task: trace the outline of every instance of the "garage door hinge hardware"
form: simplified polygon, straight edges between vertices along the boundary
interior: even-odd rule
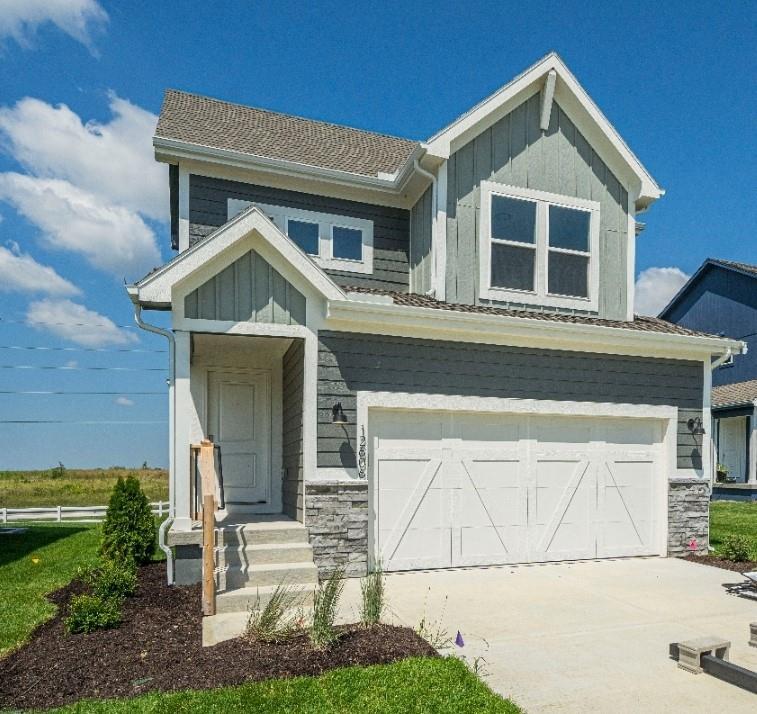
[[[360,445],[358,455],[358,475],[360,479],[366,479],[367,475],[366,473],[367,465],[366,440],[364,425],[361,425]]]

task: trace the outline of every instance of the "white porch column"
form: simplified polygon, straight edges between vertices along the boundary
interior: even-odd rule
[[[747,476],[747,482],[751,484],[757,484],[757,403],[755,403],[752,415],[749,418],[751,428],[749,433],[748,446],[748,458],[749,468]]]
[[[174,479],[175,485],[174,501],[175,505],[175,518],[173,530],[191,530],[191,524],[190,483],[191,485],[190,459],[192,396],[190,390],[190,371],[191,351],[190,332],[175,331],[175,414],[174,419],[175,475]]]
[[[703,405],[702,422],[705,432],[701,437],[702,441],[701,453],[702,463],[702,472],[700,476],[708,481],[712,487],[715,482],[715,463],[716,458],[714,446],[713,421],[711,411],[712,371],[710,360],[706,360],[703,365]]]

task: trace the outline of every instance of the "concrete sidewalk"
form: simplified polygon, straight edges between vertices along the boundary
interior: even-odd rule
[[[739,574],[673,559],[651,558],[387,574],[387,600],[391,611],[386,619],[415,628],[424,616],[433,629],[440,625],[453,637],[459,629],[466,645],[454,651],[472,661],[477,655],[484,658],[485,681],[496,691],[520,704],[527,712],[708,712],[757,712],[757,696],[703,674],[693,675],[680,670],[668,656],[668,644],[710,634],[732,640],[731,660],[757,672],[757,648],[748,647],[749,623],[757,620],[757,602],[728,595],[722,585],[743,581]],[[360,599],[359,581],[351,580],[346,585],[340,620],[356,621]]]

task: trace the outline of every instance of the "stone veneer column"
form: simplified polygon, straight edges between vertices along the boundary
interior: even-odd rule
[[[357,577],[366,575],[368,559],[368,484],[364,481],[327,481],[321,482],[305,481],[305,494],[306,525],[309,531],[315,562],[321,577],[328,576],[336,567],[343,567],[346,576]]]
[[[710,484],[700,479],[680,479],[669,481],[668,512],[668,556],[686,555],[693,552],[689,546],[693,538],[697,543],[696,553],[707,554],[709,543],[709,524]]]

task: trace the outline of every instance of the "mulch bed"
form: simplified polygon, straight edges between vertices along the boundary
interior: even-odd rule
[[[683,560],[700,564],[707,565],[739,573],[757,571],[757,561],[751,561],[735,562],[712,555],[691,555],[684,556]]]
[[[383,625],[367,628],[346,625],[338,642],[326,651],[315,651],[305,635],[281,644],[266,644],[234,639],[204,649],[201,643],[200,586],[182,587],[165,585],[165,564],[151,564],[140,569],[138,592],[124,603],[123,622],[119,628],[89,634],[67,635],[62,621],[70,596],[83,591],[82,583],[75,582],[49,596],[59,607],[59,614],[36,630],[27,644],[0,662],[0,708],[44,708],[67,704],[83,698],[129,697],[155,690],[164,691],[213,688],[266,679],[319,674],[336,667],[390,663],[411,656],[436,656],[434,649],[410,629]]]

